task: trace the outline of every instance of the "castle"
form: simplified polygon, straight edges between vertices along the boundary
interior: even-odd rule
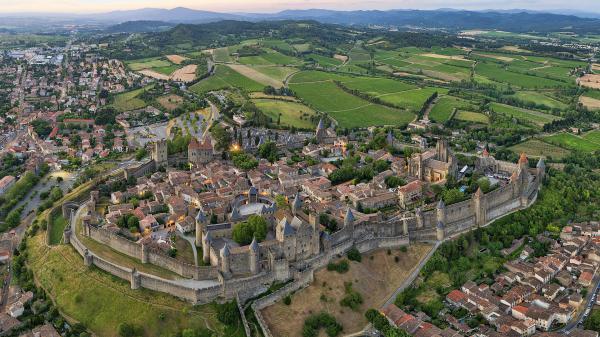
[[[456,177],[458,172],[457,161],[453,153],[450,151],[447,140],[443,139],[437,142],[436,148],[420,153],[413,154],[408,160],[408,168],[409,174],[416,177],[420,180],[430,182],[438,182],[444,180],[448,177]]]
[[[319,203],[303,201],[297,189],[287,206],[279,210],[271,192],[251,186],[244,193],[227,186],[218,193],[238,193],[228,195],[229,210],[221,223],[211,223],[210,217],[200,204],[192,218],[195,223],[195,244],[201,247],[204,266],[186,264],[157,251],[152,250],[144,243],[140,244],[126,239],[89,221],[94,215],[96,197],[85,203],[74,213],[82,215],[82,234],[145,263],[155,264],[190,280],[179,283],[130,269],[91,253],[69,226],[65,232],[65,242],[71,243],[84,258],[87,265],[94,265],[114,275],[131,281],[132,287],[142,287],[169,293],[193,303],[205,303],[220,298],[249,298],[263,291],[274,281],[307,280],[306,273],[326,265],[330,260],[354,247],[363,252],[381,248],[396,248],[414,242],[439,242],[469,230],[485,225],[506,214],[529,206],[534,202],[545,175],[545,164],[541,159],[535,168],[529,168],[527,157],[523,153],[516,164],[497,160],[485,152],[475,160],[475,171],[498,178],[501,183],[485,194],[480,188],[466,200],[447,205],[442,201],[407,211],[401,210],[391,215],[381,213],[363,214],[339,200],[329,215],[341,226],[328,229],[320,220]],[[422,181],[437,182],[457,174],[457,162],[446,141],[441,140],[435,149],[410,157],[408,170]],[[255,237],[249,245],[239,245],[232,238],[233,228],[253,215],[258,215],[266,220],[268,233],[261,242]],[[157,142],[153,151],[151,163],[155,168],[171,164],[172,158],[167,155],[166,142]],[[182,183],[175,177],[190,174],[189,179],[194,179],[192,173],[172,172],[171,187],[163,187],[162,192],[176,199],[182,197],[172,194],[186,189],[176,188]],[[254,175],[247,180],[260,183]],[[327,134],[322,134],[322,142],[327,140]],[[204,154],[191,154],[201,159]],[[225,163],[210,163],[221,167]],[[192,146],[192,151],[201,144]]]

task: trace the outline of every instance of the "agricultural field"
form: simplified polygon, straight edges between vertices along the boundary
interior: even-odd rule
[[[522,101],[539,105],[543,105],[549,108],[554,109],[558,109],[563,110],[567,108],[567,104],[564,103],[545,94],[539,92],[531,91],[519,91],[511,96]]]
[[[146,102],[138,97],[141,94],[147,89],[151,89],[151,85],[147,87],[135,90],[121,93],[115,96],[112,105],[117,111],[121,112],[139,109],[143,108],[147,106]]]
[[[550,144],[538,139],[529,139],[529,140],[515,145],[509,148],[509,149],[518,154],[522,153],[526,153],[529,157],[542,157],[556,159],[560,160],[570,154],[569,150]]]
[[[565,132],[556,134],[550,136],[544,137],[544,141],[548,142],[555,145],[569,149],[574,150],[585,152],[591,152],[595,151],[600,150],[600,143],[595,142],[594,140],[597,139],[597,134],[592,134],[586,138],[582,137],[569,133],[563,133]]]
[[[441,88],[427,87],[422,88],[418,88],[404,91],[399,93],[395,93],[384,95],[379,96],[380,99],[388,103],[392,104],[401,108],[408,109],[414,111],[419,111],[423,105],[427,100],[430,96],[436,92],[440,95],[447,93],[447,89]]]
[[[327,57],[322,55],[311,53],[313,54],[305,54],[304,59],[310,62],[314,62],[325,68],[332,67],[340,66],[343,62],[340,60],[335,58]]]
[[[600,130],[593,130],[584,134],[583,137],[584,139],[595,143],[600,144]]]
[[[377,308],[381,307],[397,287],[408,277],[410,273],[431,248],[426,244],[409,245],[407,252],[392,249],[388,255],[386,250],[379,250],[362,257],[362,262],[349,261],[350,267],[348,272],[343,274],[323,269],[316,272],[313,283],[308,287],[299,291],[292,295],[290,305],[286,305],[280,301],[264,309],[262,313],[274,336],[301,336],[302,328],[305,319],[312,313],[325,311],[334,316],[343,327],[343,334],[347,335],[361,331],[367,323],[363,313],[369,308]],[[361,294],[364,301],[356,311],[340,305],[340,301],[345,295],[345,290],[348,283],[352,283],[352,289]]]
[[[469,102],[459,98],[450,96],[441,96],[431,110],[429,114],[429,119],[435,122],[443,123],[450,119],[451,116],[454,109],[472,110],[473,108]]]
[[[458,120],[474,123],[479,124],[489,124],[489,117],[481,113],[468,111],[459,110],[455,116],[454,118]]]
[[[274,124],[280,117],[280,125],[283,126],[294,127],[302,129],[312,129],[317,125],[312,123],[310,117],[316,116],[316,112],[310,108],[300,103],[275,99],[253,99],[252,101],[263,113],[271,118]]]
[[[266,86],[249,78],[232,69],[226,65],[217,65],[214,75],[202,80],[190,87],[190,90],[200,93],[227,88],[238,88],[247,92],[258,91],[262,91]]]
[[[573,86],[573,83],[560,81],[548,78],[521,73],[504,69],[501,64],[493,62],[480,62],[475,68],[475,72],[480,75],[494,81],[526,89],[543,88],[556,88]]]
[[[490,103],[490,109],[497,113],[512,117],[525,122],[532,123],[538,126],[543,126],[543,125],[559,118],[558,116],[551,115],[536,111],[524,109],[502,104],[496,103]]]
[[[397,125],[406,124],[414,119],[414,114],[407,112],[371,103],[356,96],[349,94],[337,86],[334,82],[328,80],[324,80],[319,82],[297,83],[291,84],[290,88],[311,107],[321,112],[327,113],[337,121],[341,127],[353,128],[377,125]]]
[[[464,50],[453,48],[434,48],[430,49],[412,48],[401,48],[393,51],[377,51],[375,54],[375,59],[377,63],[389,66],[392,72],[398,71],[425,75],[434,78],[446,81],[457,81],[469,79],[473,61],[464,58]]]
[[[133,71],[138,71],[146,69],[151,69],[162,68],[172,66],[172,63],[165,59],[161,57],[155,57],[157,58],[152,58],[137,60],[127,61],[125,64]]]
[[[264,52],[259,55],[255,56],[248,56],[239,58],[239,63],[246,65],[298,65],[302,63],[299,59],[289,56],[283,54],[274,50],[270,49],[263,49]]]
[[[213,50],[213,57],[215,62],[231,62],[233,61],[230,55],[228,47],[224,47],[222,48],[218,48]]]

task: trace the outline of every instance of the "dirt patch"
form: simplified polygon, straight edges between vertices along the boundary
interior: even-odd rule
[[[178,65],[182,63],[184,61],[188,59],[188,58],[178,55],[167,55],[166,58],[171,62]]]
[[[264,85],[268,85],[272,86],[276,88],[280,88],[283,86],[283,82],[275,79],[264,74],[248,66],[239,64],[233,64],[228,66],[237,72],[251,79]]]
[[[520,47],[514,46],[504,46],[499,49],[512,52],[518,52],[531,53],[531,51],[519,48]]]
[[[577,79],[579,85],[582,86],[596,89],[600,89],[600,74],[587,74]]]
[[[334,57],[334,58],[339,60],[343,62],[346,62],[348,60],[348,56],[339,54],[335,54]]]
[[[169,80],[170,78],[168,75],[162,74],[152,70],[146,69],[140,71],[138,72],[146,76],[161,80]]]
[[[592,71],[600,71],[600,64],[594,63],[592,65]]]
[[[183,102],[183,98],[177,95],[171,94],[172,95],[167,95],[157,98],[157,101],[166,109],[171,111],[175,109]]]
[[[464,56],[460,55],[444,55],[432,53],[426,53],[424,54],[420,54],[420,56],[432,58],[442,59],[459,60],[464,60]]]
[[[600,100],[584,96],[580,96],[579,98],[579,102],[585,106],[587,108],[591,110],[596,110],[600,109]]]
[[[188,82],[190,82],[194,80],[196,76],[197,65],[187,65],[177,70],[171,74],[171,79],[175,81]]]
[[[344,334],[350,334],[362,330],[367,323],[363,313],[370,308],[380,308],[409,275],[419,262],[431,249],[430,245],[417,244],[409,247],[407,252],[393,250],[389,256],[386,250],[380,250],[363,256],[361,263],[351,262],[350,270],[345,275],[321,269],[315,273],[315,279],[312,285],[292,295],[292,301],[289,306],[279,302],[263,310],[263,314],[274,336],[287,337],[301,336],[304,320],[312,313],[319,312],[323,310],[332,314],[343,327]],[[358,292],[362,295],[364,302],[356,312],[339,304],[340,300],[345,296],[345,282],[352,282],[352,289]]]

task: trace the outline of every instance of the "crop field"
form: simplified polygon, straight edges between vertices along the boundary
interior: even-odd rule
[[[481,113],[475,112],[459,110],[455,116],[456,119],[468,122],[483,124],[488,124],[489,122],[489,118],[485,115]]]
[[[292,126],[303,129],[312,129],[315,125],[311,122],[310,117],[316,115],[314,110],[300,103],[296,102],[272,99],[253,99],[252,101],[263,113],[271,118],[274,124],[280,115],[280,125],[285,126]]]
[[[600,109],[600,100],[598,99],[582,95],[582,96],[579,97],[579,102],[588,109],[591,110],[596,110]]]
[[[326,68],[329,67],[333,67],[341,65],[343,62],[340,60],[335,58],[327,57],[322,55],[311,53],[313,54],[307,54],[303,57],[310,62],[311,60],[316,63],[317,63],[321,66]]]
[[[523,109],[507,105],[495,103],[490,104],[491,109],[495,112],[521,120],[526,122],[530,122],[536,125],[541,126],[554,120],[559,119],[558,116],[551,115],[536,111]]]
[[[595,143],[600,144],[600,130],[592,130],[583,135],[583,137],[584,139]]]
[[[229,52],[229,48],[227,47],[222,47],[224,48],[220,48],[214,49],[213,53],[214,61],[217,62],[230,62],[233,60],[232,59]]]
[[[548,107],[554,109],[554,108],[563,110],[567,108],[566,104],[560,101],[546,95],[542,93],[533,91],[518,91],[512,96],[522,101],[534,103],[538,105],[543,105]]]
[[[464,58],[464,51],[456,48],[434,48],[430,49],[408,48],[402,48],[394,51],[384,51],[378,50],[375,55],[376,62],[382,64],[390,66],[393,71],[405,71],[411,73],[422,73],[430,77],[448,81],[457,81],[469,78],[471,69],[473,62]]]
[[[343,127],[353,128],[377,125],[399,125],[408,123],[414,119],[414,114],[407,112],[371,103],[358,97],[345,92],[334,83],[330,81],[325,81],[314,83],[292,84],[291,89],[297,93],[302,99],[312,107],[321,112],[326,112],[335,119]]]
[[[429,117],[432,121],[436,122],[443,123],[450,119],[452,113],[455,108],[457,109],[472,110],[473,108],[469,102],[462,99],[450,96],[441,96],[438,100],[429,113]]]
[[[538,139],[530,139],[526,141],[515,145],[509,148],[509,149],[518,154],[523,153],[523,152],[532,157],[550,157],[553,159],[561,159],[565,157],[570,154],[570,151],[566,149],[550,144]]]
[[[590,140],[589,139],[593,139],[596,135],[589,136],[588,139],[582,137],[568,133],[558,133],[544,138],[544,141],[569,149],[576,150],[584,152],[591,152],[595,151],[600,150],[600,144]]]
[[[129,61],[125,64],[133,71],[139,71],[145,69],[159,68],[163,67],[167,67],[173,64],[168,61],[159,57],[153,58],[137,60]]]
[[[176,65],[168,65],[170,66],[159,67],[155,67],[151,69],[159,73],[169,76],[174,72],[180,68]]]
[[[419,88],[411,90],[407,90],[402,92],[384,95],[379,96],[380,99],[386,102],[402,108],[409,109],[415,111],[419,111],[425,102],[433,93],[438,92],[439,95],[447,93],[447,89],[441,88],[426,87],[424,88]]]
[[[218,65],[215,70],[215,74],[193,85],[190,89],[195,92],[201,93],[226,88],[235,87],[249,92],[256,91],[262,91],[265,86],[241,74],[225,65]]]
[[[279,82],[283,82],[292,74],[298,71],[298,69],[293,67],[273,66],[254,66],[253,69],[258,72],[274,80]]]
[[[339,80],[348,88],[366,93],[373,96],[380,96],[388,94],[402,92],[408,90],[416,89],[416,86],[403,82],[395,80],[383,78],[365,77],[353,77],[355,78],[341,79]]]
[[[239,58],[239,63],[247,65],[296,65],[301,63],[301,61],[294,57],[288,56],[273,50],[269,49],[262,49],[266,52],[256,56],[248,56]]]
[[[121,93],[115,96],[113,104],[112,104],[117,111],[122,112],[127,111],[144,108],[147,104],[143,100],[137,97],[147,88],[151,88],[149,87],[139,89],[127,92]]]
[[[232,64],[227,66],[241,75],[259,83],[265,86],[271,86],[277,88],[283,87],[283,82],[279,79],[269,76],[259,70],[259,67],[257,66],[252,67],[240,64]],[[276,73],[272,71],[274,74]]]
[[[512,85],[527,89],[538,88],[563,87],[572,86],[572,84],[547,78],[519,73],[503,69],[501,65],[497,63],[487,62],[489,63],[479,63],[476,67],[476,73],[495,81]]]

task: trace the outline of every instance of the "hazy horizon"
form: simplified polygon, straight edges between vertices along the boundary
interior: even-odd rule
[[[47,0],[30,0],[26,2],[16,2],[4,4],[0,7],[0,13],[9,14],[45,13],[50,14],[87,14],[123,10],[130,10],[146,8],[153,8],[170,9],[178,7],[184,7],[192,9],[220,12],[260,12],[264,13],[275,12],[288,9],[324,9],[347,10],[362,10],[377,9],[381,10],[398,9],[420,9],[427,10],[443,8],[449,8],[471,10],[500,10],[521,9],[542,11],[547,10],[554,10],[600,12],[600,2],[592,0],[581,0],[575,3],[570,3],[569,8],[565,8],[564,0],[507,0],[501,3],[489,0],[405,0],[398,1],[388,0],[368,0],[364,1],[346,0],[296,0],[288,1],[266,0],[232,0],[227,2],[212,0],[197,1],[193,0],[173,0],[169,1],[147,0],[132,0],[128,1],[116,0],[56,0],[49,4]]]

